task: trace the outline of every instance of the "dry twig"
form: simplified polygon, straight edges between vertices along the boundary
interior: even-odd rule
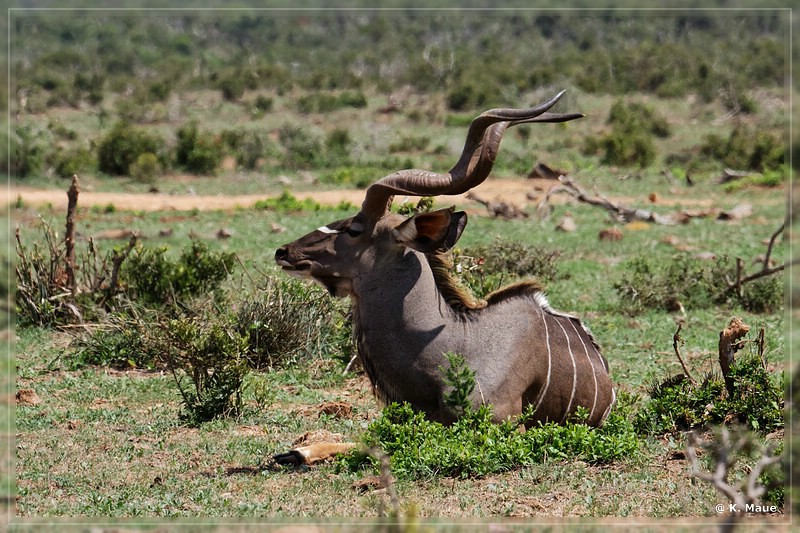
[[[747,435],[741,435],[732,443],[730,430],[723,426],[720,430],[720,442],[701,441],[695,431],[690,431],[687,436],[687,456],[690,462],[690,470],[692,475],[711,484],[732,503],[729,510],[734,521],[740,516],[738,513],[748,512],[754,505],[758,504],[766,492],[768,487],[760,484],[759,478],[766,469],[781,460],[781,455],[773,455],[774,450],[770,448],[765,449],[763,454],[749,472],[748,476],[735,486],[730,483],[728,479],[729,474],[738,459],[737,454],[741,451],[747,450],[752,444]],[[704,447],[711,450],[716,458],[716,462],[711,471],[703,471],[700,466],[697,454],[697,447]],[[732,529],[736,522],[730,522],[725,524],[728,528]]]
[[[679,344],[683,344],[683,340],[680,336],[680,332],[682,328],[683,322],[679,322],[678,327],[676,331],[673,336],[673,346],[676,356],[677,356],[685,374],[693,385],[696,386],[697,382],[690,373],[680,352]]]
[[[640,221],[665,225],[674,225],[687,222],[690,218],[701,217],[706,217],[715,213],[711,210],[705,210],[697,212],[681,211],[663,215],[648,210],[631,208],[614,202],[596,192],[596,196],[589,195],[570,178],[562,175],[559,179],[561,185],[552,188],[545,196],[536,210],[541,211],[552,195],[562,193],[567,193],[579,201],[585,203],[606,209],[616,221],[624,223]]]
[[[730,280],[726,275],[727,292],[735,291],[740,297],[742,294],[742,286],[746,283],[771,275],[784,270],[786,265],[782,264],[772,267],[770,266],[772,253],[778,236],[782,234],[785,228],[785,220],[781,225],[772,235],[768,243],[767,250],[762,261],[762,268],[758,271],[752,274],[744,276],[744,261],[740,258],[736,258],[736,280]]]

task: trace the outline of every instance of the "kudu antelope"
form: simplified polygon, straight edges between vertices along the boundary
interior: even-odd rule
[[[354,331],[358,352],[377,396],[385,402],[407,402],[431,419],[449,424],[459,414],[443,402],[447,389],[442,370],[448,352],[459,353],[474,372],[476,385],[471,398],[472,404],[491,403],[495,422],[519,415],[529,404],[535,408],[530,424],[540,421],[564,422],[579,406],[588,410],[587,425],[601,426],[615,400],[607,363],[587,328],[576,317],[553,310],[537,282],[525,281],[500,289],[478,302],[450,277],[446,253],[458,240],[467,223],[466,213],[449,208],[417,214],[408,218],[389,212],[393,195],[429,196],[462,194],[483,182],[491,171],[505,128],[524,123],[569,121],[584,116],[576,113],[560,114],[547,112],[561,98],[563,91],[545,103],[529,109],[491,109],[472,121],[460,159],[447,174],[411,169],[387,175],[368,188],[359,214],[324,226],[276,250],[276,261],[286,272],[321,283],[332,295],[352,298]],[[314,450],[304,449],[293,454],[297,462],[307,462]]]

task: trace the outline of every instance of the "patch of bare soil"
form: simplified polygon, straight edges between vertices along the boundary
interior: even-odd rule
[[[82,206],[104,206],[112,204],[119,210],[153,211],[217,210],[252,207],[257,201],[269,198],[269,194],[225,195],[178,195],[158,193],[121,193],[82,191],[78,200]],[[549,180],[491,180],[474,189],[474,194],[491,199],[501,198],[506,201],[519,205],[523,205],[528,202],[527,194],[536,188],[546,190],[556,182]],[[66,209],[66,191],[15,186],[6,190],[5,203],[9,204],[20,199],[25,205],[34,206],[52,205],[56,209]],[[309,198],[323,205],[335,206],[345,200],[356,206],[360,205],[364,197],[364,189],[342,189],[341,190],[292,192],[300,200]],[[462,195],[444,197],[442,203],[452,202],[458,205],[472,203]],[[404,198],[397,198],[398,202]]]
[[[79,203],[85,207],[114,205],[118,210],[153,211],[223,210],[253,207],[257,201],[269,198],[270,194],[225,195],[182,195],[162,193],[135,193],[80,191]],[[465,194],[439,197],[438,202],[444,205],[450,204],[478,213],[485,213],[485,208],[468,195],[477,197],[485,201],[502,201],[519,208],[538,203],[545,193],[558,184],[557,180],[543,179],[504,179],[500,178],[487,181]],[[49,205],[58,210],[67,210],[66,191],[50,189],[40,189],[23,186],[12,186],[5,190],[5,206],[19,200],[26,205],[34,207]],[[311,199],[323,205],[334,206],[344,201],[359,207],[364,197],[364,189],[341,189],[337,190],[292,192],[300,200]],[[674,198],[658,197],[658,204],[665,206],[679,204],[685,206],[708,207],[714,204],[714,198],[689,198],[676,194]],[[643,199],[628,197],[615,197],[611,200],[634,205],[641,203]],[[574,201],[565,195],[556,195],[549,199],[550,204]],[[396,197],[395,202],[409,201],[415,202],[416,198]]]

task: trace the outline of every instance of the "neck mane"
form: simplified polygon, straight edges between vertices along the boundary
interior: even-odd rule
[[[465,313],[484,308],[490,305],[518,296],[530,296],[543,293],[542,287],[536,280],[524,280],[499,289],[488,294],[485,299],[479,299],[455,277],[452,274],[453,263],[451,254],[437,252],[425,255],[434,277],[437,288],[449,306],[458,313]]]

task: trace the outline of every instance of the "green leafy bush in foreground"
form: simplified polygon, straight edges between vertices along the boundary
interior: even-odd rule
[[[640,442],[630,419],[627,396],[623,395],[602,428],[593,428],[577,421],[561,425],[553,423],[541,424],[522,432],[517,429],[523,418],[496,424],[492,422],[492,407],[486,405],[466,411],[463,417],[450,426],[428,420],[423,413],[415,412],[408,403],[394,403],[384,409],[380,417],[370,424],[366,432],[365,443],[368,447],[379,447],[391,457],[392,474],[399,478],[414,479],[441,476],[466,478],[483,476],[549,460],[579,459],[592,463],[606,463],[630,456],[638,450]],[[364,464],[365,457],[357,452],[344,458],[345,464],[352,469]]]

